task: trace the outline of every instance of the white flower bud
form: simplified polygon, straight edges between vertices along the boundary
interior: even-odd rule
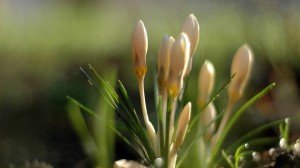
[[[157,158],[156,160],[155,158],[154,165],[155,167],[158,168],[162,168],[164,165],[164,160],[161,158]]]
[[[279,147],[283,149],[286,149],[288,146],[288,144],[285,138],[281,138],[279,143]]]
[[[157,79],[160,93],[163,91],[161,90],[165,88],[165,87],[169,71],[170,61],[170,56],[171,48],[175,40],[172,36],[165,35],[160,46],[158,54],[158,77]]]
[[[203,64],[200,71],[198,79],[199,91],[199,106],[202,107],[207,103],[210,98],[214,85],[215,81],[215,69],[213,65],[210,61],[206,60]]]
[[[274,148],[270,148],[268,152],[269,156],[272,157],[276,154],[276,149]]]
[[[285,121],[286,124],[289,125],[290,125],[290,118],[286,118]]]
[[[182,27],[181,31],[187,34],[187,35],[189,39],[191,44],[190,49],[190,57],[186,73],[185,72],[185,76],[190,73],[192,66],[192,58],[195,52],[196,48],[198,44],[199,38],[199,24],[197,20],[197,19],[194,14],[190,14],[186,19],[183,24]]]
[[[186,104],[186,105],[182,111],[180,115],[176,132],[176,136],[174,144],[174,149],[177,150],[178,150],[179,146],[183,143],[188,127],[189,122],[191,114],[191,102],[190,102]]]
[[[295,144],[294,143],[293,150],[294,155],[298,156],[299,158],[300,156],[300,142],[299,142]]]
[[[183,24],[182,27],[181,31],[185,33],[188,37],[190,41],[191,45],[190,48],[190,54],[193,55],[195,51],[198,44],[199,38],[199,24],[197,20],[197,19],[194,14],[190,14],[186,19]]]
[[[137,77],[140,78],[144,77],[147,71],[146,61],[146,57],[148,46],[148,39],[146,30],[144,25],[142,21],[140,20],[137,24],[133,32],[132,39],[132,52],[134,64],[134,70]]]
[[[261,155],[257,152],[253,152],[252,155],[253,159],[255,162],[259,162],[261,159]]]
[[[236,73],[235,77],[234,77],[229,86],[228,91],[229,97],[231,101],[235,102],[242,97],[246,85],[249,79],[250,74],[252,69],[253,61],[253,54],[249,46],[245,44],[246,45],[244,45],[238,49],[234,56],[232,63],[231,70],[231,75],[233,75]]]
[[[168,79],[167,85],[169,94],[173,97],[175,97],[179,94],[183,84],[183,74],[184,74],[186,70],[189,57],[190,43],[188,38],[186,34],[185,33],[181,33],[175,41],[171,49],[170,64]]]

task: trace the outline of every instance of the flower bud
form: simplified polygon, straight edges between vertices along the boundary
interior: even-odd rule
[[[186,34],[185,33],[181,33],[175,41],[171,49],[170,63],[170,67],[168,77],[168,81],[167,85],[169,94],[173,97],[177,97],[180,92],[182,88],[183,82],[183,74],[184,74],[186,70],[189,57],[190,47],[190,43],[188,38]]]
[[[199,106],[202,108],[208,101],[212,92],[214,86],[215,80],[215,70],[213,65],[210,61],[206,60],[203,64],[200,71],[198,80],[199,90]]]
[[[185,72],[185,76],[190,73],[192,66],[192,58],[198,44],[199,38],[199,24],[197,20],[197,19],[194,14],[190,14],[186,19],[182,27],[181,31],[187,34],[187,35],[189,39],[191,44],[190,49],[190,57],[186,73]]]
[[[193,55],[198,44],[199,38],[199,24],[197,20],[197,19],[194,14],[190,14],[186,19],[183,24],[182,27],[181,31],[187,34],[187,35],[189,39],[191,44],[190,48],[190,54]]]
[[[276,153],[276,149],[274,148],[270,148],[268,152],[268,153],[270,157],[274,157]]]
[[[255,162],[259,162],[261,159],[261,155],[257,152],[253,152],[252,155],[253,159]]]
[[[231,99],[231,101],[235,102],[243,96],[243,93],[246,85],[249,79],[253,63],[253,54],[250,48],[247,44],[246,44],[241,47],[238,50],[235,54],[232,62],[231,71],[231,75],[235,75],[228,88],[229,99]]]
[[[213,103],[211,103],[202,111],[201,118],[201,124],[203,128],[209,125],[212,121],[216,119],[217,115],[216,109]],[[208,139],[210,137],[211,137],[214,132],[215,132],[216,126],[215,122],[211,124],[207,130],[206,133],[205,137]]]
[[[132,52],[134,64],[134,71],[137,77],[140,78],[144,77],[147,71],[146,61],[146,57],[148,46],[148,39],[146,30],[144,25],[142,21],[140,20],[137,24],[133,32],[132,39]]]
[[[285,121],[286,125],[290,125],[291,122],[290,118],[286,118]]]
[[[176,149],[176,151],[183,142],[187,131],[190,118],[191,114],[191,102],[187,103],[183,110],[179,118],[176,134],[176,136],[174,144],[174,149]]]
[[[154,165],[155,167],[158,168],[162,168],[164,165],[164,160],[161,158],[157,158],[156,160],[155,158]]]
[[[281,138],[279,143],[279,147],[283,149],[286,149],[288,146],[288,144],[285,138]]]
[[[299,142],[295,144],[294,143],[293,150],[294,155],[298,156],[299,158],[300,156],[300,142]]]
[[[175,40],[172,36],[165,35],[160,46],[158,54],[158,78],[157,78],[159,89],[160,94],[162,94],[162,91],[165,87],[169,71],[170,61],[170,54],[171,48]]]

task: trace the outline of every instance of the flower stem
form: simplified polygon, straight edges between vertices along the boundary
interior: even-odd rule
[[[167,97],[167,95],[166,90],[163,95],[162,106],[162,117],[163,127],[163,131],[164,139],[166,139],[166,126],[167,110],[167,102],[168,104],[167,100],[168,102]]]
[[[224,115],[219,126],[217,131],[213,137],[212,136],[211,149],[213,149],[215,145],[217,140],[218,140],[221,135],[221,134],[225,127],[231,115],[233,106],[234,106],[235,102],[231,100],[230,99],[225,110]]]
[[[169,132],[169,138],[170,136],[169,144],[172,140],[174,129],[175,116],[177,103],[177,98],[175,98],[171,100],[172,104],[170,119]]]
[[[144,88],[144,77],[140,77],[142,78],[138,78],[138,83],[140,95],[140,97],[142,109],[144,121],[146,126],[149,138],[151,142],[152,146],[154,152],[157,153],[157,149],[156,136],[155,130],[153,126],[148,117],[147,109],[146,104]]]

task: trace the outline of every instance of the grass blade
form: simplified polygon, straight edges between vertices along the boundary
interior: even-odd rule
[[[241,107],[233,116],[229,121],[219,138],[214,149],[213,149],[211,157],[209,162],[209,166],[210,168],[213,161],[214,161],[218,154],[220,154],[221,146],[222,146],[227,135],[232,127],[243,113],[244,113],[246,109],[252,105],[259,99],[271,90],[275,85],[275,83],[272,83],[260,92],[254,96]]]
[[[69,96],[67,96],[67,99],[72,103],[76,105],[82,109],[95,117],[101,121],[102,119],[92,110],[82,104],[76,100]],[[109,128],[119,136],[125,143],[131,147],[139,154],[140,154],[139,150],[121,133],[115,129],[116,128],[109,126],[111,125],[107,125],[108,127]],[[139,155],[145,160],[147,160],[143,155]]]
[[[256,136],[257,136],[266,130],[275,126],[285,121],[283,120],[285,119],[281,119],[279,120],[278,120],[271,122],[267,124],[265,124],[249,132],[248,133],[237,140],[229,147],[227,151],[230,153],[232,152],[239,146],[243,143],[244,143],[250,139]]]
[[[97,163],[98,158],[100,157],[97,145],[94,138],[90,132],[82,114],[79,107],[75,104],[71,102],[69,102],[67,109],[68,115],[71,123],[75,131],[78,135],[80,140],[81,140],[83,147],[83,148],[88,156],[91,158],[94,163]]]
[[[228,81],[219,89],[216,93],[203,107],[200,111],[202,111],[211,103],[228,87],[233,78],[234,78],[235,74],[233,75],[232,75]],[[190,123],[190,124],[189,128],[192,129],[197,121],[200,117],[200,114],[202,113],[197,113],[193,118]]]

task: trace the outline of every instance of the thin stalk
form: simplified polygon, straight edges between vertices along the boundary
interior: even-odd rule
[[[173,134],[175,130],[174,129],[175,116],[177,104],[177,98],[173,98],[172,101],[172,105],[170,117],[169,133],[170,134],[169,136],[170,138],[169,143],[171,142],[173,138]]]
[[[157,123],[158,127],[157,138],[157,151],[158,157],[162,156],[161,151],[161,149],[164,145],[164,140],[163,129],[162,112],[162,98],[159,94],[158,98],[157,113]]]
[[[154,151],[156,152],[157,151],[156,148],[156,135],[154,138],[153,135],[151,132],[152,131],[151,126],[153,129],[153,126],[148,117],[147,109],[146,104],[144,88],[144,78],[142,77],[143,78],[138,78],[138,83],[140,95],[140,97],[142,109],[144,121],[147,129],[148,135],[152,144],[153,150]],[[155,132],[154,133],[155,135]]]
[[[160,157],[161,155],[161,148],[163,145],[163,133],[161,127],[162,123],[159,119],[158,123],[159,121],[158,127],[159,125],[158,129],[157,136],[156,142],[157,140],[157,157]]]
[[[285,139],[288,145],[289,143],[289,137],[290,123],[286,122],[285,122],[285,126],[283,138],[285,138]],[[286,121],[286,119],[284,120]]]
[[[166,164],[165,162],[165,164],[166,168],[169,166],[169,151],[170,147],[169,140],[170,136],[169,138],[170,133],[169,135],[169,130],[165,130],[167,131],[165,135],[166,136],[164,144],[165,144],[164,147],[164,151],[163,155],[165,159]],[[167,108],[166,112],[167,110],[166,117],[166,128],[169,128],[170,122],[171,105],[171,101],[172,102],[170,97],[168,97],[167,102]]]
[[[167,100],[168,102],[167,98],[168,100],[167,96],[167,92],[165,91],[164,90],[162,101],[162,119],[163,131],[164,139],[166,139],[166,126],[167,110]]]
[[[234,104],[234,102],[230,100],[229,99],[229,103],[228,103],[226,108],[225,111],[224,115],[219,126],[217,131],[213,137],[212,140],[211,145],[211,149],[213,149],[216,143],[216,142],[219,138],[227,123],[231,116],[232,111]]]
[[[269,85],[264,89],[255,95],[240,108],[230,119],[228,123],[225,127],[220,136],[215,146],[212,150],[212,153],[208,163],[208,167],[212,167],[214,165],[212,165],[215,160],[217,156],[221,151],[220,151],[225,139],[227,136],[229,132],[232,127],[249,106],[253,105],[256,101],[262,97],[268,92],[275,86],[275,83],[273,83]]]
[[[147,127],[147,125],[148,121],[149,123],[149,119],[148,117],[146,103],[145,99],[144,86],[144,78],[140,78],[139,80],[138,78],[138,82],[140,97],[141,103],[143,115],[144,121]]]
[[[222,155],[225,159],[230,167],[231,168],[235,168],[234,164],[232,162],[229,158],[225,151],[223,149],[222,151]]]

